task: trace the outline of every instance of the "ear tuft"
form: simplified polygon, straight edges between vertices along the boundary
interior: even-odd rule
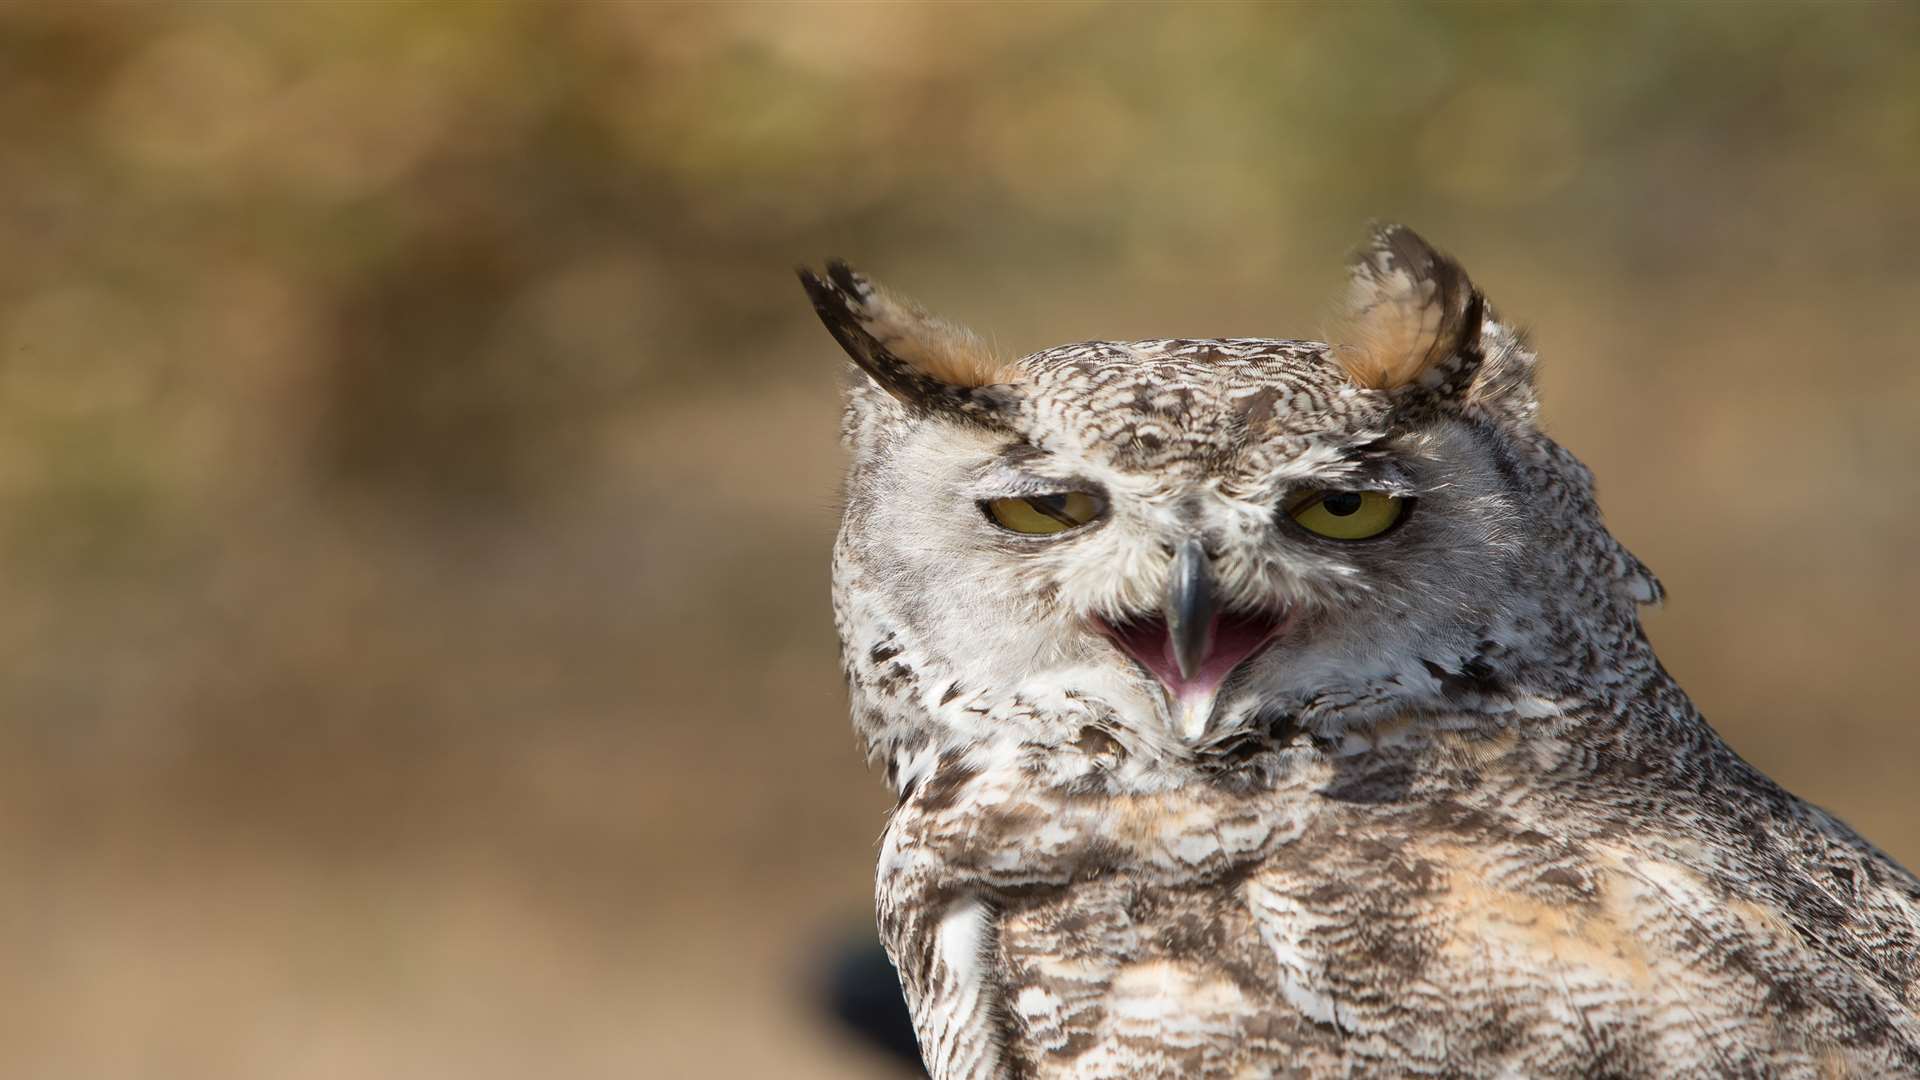
[[[827,262],[827,276],[833,287],[846,301],[847,312],[888,352],[923,375],[953,387],[977,387],[1010,381],[1016,372],[997,357],[973,332],[933,315],[919,305],[891,294],[839,259]]]
[[[1016,380],[1019,370],[998,360],[975,335],[888,293],[840,260],[829,260],[825,279],[804,267],[797,271],[820,319],[853,360],[884,390],[913,409],[942,412],[989,425],[1003,424],[1018,394],[1009,384]]]
[[[1471,379],[1478,361],[1477,346],[1483,303],[1461,266],[1402,225],[1380,225],[1349,263],[1350,282],[1345,328],[1335,335],[1334,357],[1358,386],[1390,392],[1414,384],[1445,394],[1459,390]]]

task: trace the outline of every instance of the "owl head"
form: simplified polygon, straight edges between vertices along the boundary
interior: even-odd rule
[[[834,567],[835,608],[857,727],[898,788],[908,788],[944,755],[1013,761],[1071,783],[1161,785],[1244,758],[1247,744],[1304,731],[1334,741],[1356,724],[1502,710],[1518,717],[1585,684],[1566,668],[1598,645],[1641,641],[1635,603],[1658,598],[1658,583],[1601,526],[1587,470],[1537,429],[1533,353],[1456,264],[1402,226],[1378,228],[1351,261],[1347,326],[1333,343],[1272,339],[1085,342],[1002,360],[972,334],[888,293],[840,262],[800,276],[821,319],[854,362],[843,432],[853,455]]]

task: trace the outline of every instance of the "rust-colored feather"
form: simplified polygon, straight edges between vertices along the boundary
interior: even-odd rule
[[[1417,383],[1438,385],[1446,380],[1448,366],[1472,337],[1473,286],[1461,267],[1404,226],[1390,225],[1378,229],[1351,261],[1347,317],[1344,327],[1334,335],[1334,356],[1358,385],[1386,392]]]

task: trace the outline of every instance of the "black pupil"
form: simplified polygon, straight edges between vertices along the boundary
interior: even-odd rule
[[[1068,496],[1064,494],[1050,494],[1030,497],[1028,502],[1042,512],[1057,516],[1064,515]]]
[[[1354,492],[1336,492],[1324,496],[1320,505],[1330,514],[1341,517],[1349,516],[1357,512],[1361,507],[1363,499],[1361,494]]]

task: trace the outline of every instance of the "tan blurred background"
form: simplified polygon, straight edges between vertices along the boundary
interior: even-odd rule
[[[1920,861],[1920,712],[1912,704],[1920,578],[1920,9],[1910,6],[666,6],[608,3],[0,3],[0,1031],[0,1076],[38,1078],[876,1076],[888,1067],[822,1022],[809,981],[825,943],[868,925],[870,867],[887,800],[847,729],[825,592],[837,477],[836,351],[791,280],[794,263],[839,253],[1021,351],[1087,337],[1315,335],[1344,250],[1370,216],[1404,219],[1459,255],[1505,311],[1537,327],[1551,427],[1597,470],[1612,523],[1673,591],[1651,628],[1668,662],[1739,750],[1910,862]]]

